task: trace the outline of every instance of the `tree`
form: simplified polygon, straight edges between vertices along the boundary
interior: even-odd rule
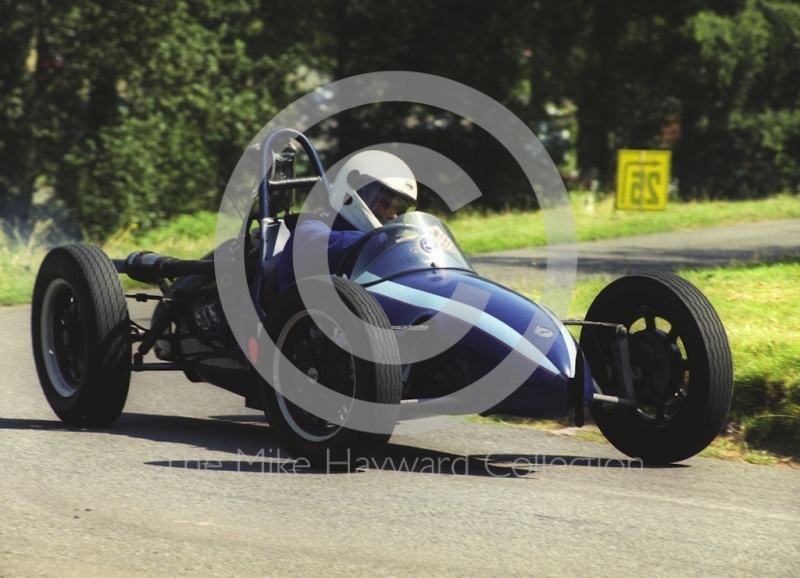
[[[748,0],[741,10],[729,16],[703,10],[689,21],[687,31],[697,43],[699,55],[691,72],[702,96],[696,100],[695,142],[691,150],[697,160],[686,172],[686,180],[695,190],[728,197],[763,195],[786,189],[797,191],[800,184],[800,8],[796,3],[767,0]]]
[[[487,8],[486,3],[473,0],[457,2],[339,0],[335,5],[332,33],[335,37],[337,61],[334,71],[337,79],[382,70],[404,70],[439,75],[465,84],[490,96],[533,124],[540,117],[547,91],[538,92],[531,98],[526,46],[539,38],[526,24],[536,25],[538,30],[546,27],[530,13],[530,2],[515,0],[505,3],[502,11]],[[429,147],[447,156],[468,172],[484,194],[479,203],[488,208],[499,208],[507,205],[536,206],[536,200],[521,170],[507,151],[486,132],[446,111],[408,103],[383,103],[338,114],[333,134],[338,145],[333,157],[338,158],[370,143],[400,141]],[[423,188],[423,207],[444,208]]]
[[[576,104],[578,168],[612,185],[617,148],[673,147],[673,170],[684,196],[744,196],[797,187],[800,182],[799,44],[800,8],[794,2],[767,0],[509,0],[497,8],[475,0],[313,0],[291,3],[245,0],[220,3],[213,0],[141,0],[112,4],[100,0],[32,1],[0,0],[0,214],[6,222],[31,223],[49,211],[97,239],[126,224],[147,226],[179,212],[214,208],[243,147],[274,113],[321,82],[379,70],[408,70],[435,74],[461,82],[498,100],[536,131],[547,118],[544,105],[569,100]],[[447,112],[408,103],[383,103],[343,113],[316,131],[328,130],[327,164],[372,142],[403,141],[432,147],[463,167],[482,189],[484,208],[535,207],[535,197],[511,155],[487,133]],[[422,195],[435,206],[434,195]]]
[[[588,30],[581,40],[585,56],[580,64],[572,68],[579,124],[578,155],[580,167],[584,172],[595,172],[606,185],[612,185],[615,169],[615,152],[621,148],[652,148],[666,146],[661,140],[661,129],[664,124],[678,122],[683,127],[692,122],[693,109],[700,94],[691,64],[697,60],[697,47],[685,30],[687,20],[704,8],[713,13],[735,10],[737,2],[723,2],[716,0],[660,0],[644,3],[633,0],[601,0],[586,4]],[[680,146],[694,135],[685,133]]]
[[[4,218],[31,221],[34,189],[46,184],[79,225],[90,237],[101,237],[122,225],[136,223],[146,226],[176,213],[214,207],[244,146],[279,107],[298,95],[300,79],[290,80],[304,49],[300,42],[279,45],[273,39],[286,29],[286,22],[270,18],[270,9],[253,0],[219,4],[210,0],[189,0],[177,3],[149,0],[107,6],[105,2],[86,0],[52,4],[45,0],[28,9],[9,0],[1,0],[4,50],[0,74],[0,159],[0,206]]]
[[[34,159],[34,149],[37,136],[31,121],[33,110],[31,103],[37,92],[37,67],[41,77],[44,73],[36,59],[31,57],[43,44],[38,25],[40,24],[37,7],[34,3],[22,3],[11,0],[3,0],[0,4],[0,102],[0,217],[28,222],[33,193],[34,181],[37,175]]]

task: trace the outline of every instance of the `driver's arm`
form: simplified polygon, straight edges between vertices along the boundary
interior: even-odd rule
[[[309,220],[300,224],[292,234],[283,251],[280,258],[278,277],[279,288],[281,292],[295,282],[295,260],[306,260],[312,255],[327,251],[329,268],[331,272],[335,272],[347,249],[361,238],[365,234],[359,231],[332,231],[324,222],[317,220]],[[324,239],[329,234],[327,246]]]

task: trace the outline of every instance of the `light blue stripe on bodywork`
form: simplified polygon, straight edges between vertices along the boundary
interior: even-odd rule
[[[385,281],[369,287],[370,292],[379,294],[392,299],[398,300],[416,307],[438,311],[442,311],[447,306],[446,314],[470,323],[477,316],[474,326],[494,337],[511,349],[522,355],[540,367],[556,375],[561,373],[545,355],[521,334],[500,320],[467,304],[389,281]],[[358,281],[365,282],[361,274]]]

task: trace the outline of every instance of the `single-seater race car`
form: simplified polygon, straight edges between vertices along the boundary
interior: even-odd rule
[[[586,406],[603,434],[621,452],[649,463],[669,463],[687,459],[704,449],[723,427],[732,398],[732,357],[723,325],[709,301],[689,282],[670,274],[631,275],[612,282],[596,296],[584,320],[559,320],[546,308],[476,273],[443,222],[431,214],[409,212],[368,233],[348,251],[336,273],[306,281],[336,295],[354,317],[383,332],[369,343],[375,356],[357,356],[350,345],[360,328],[315,305],[311,312],[296,284],[277,295],[278,232],[296,224],[291,190],[327,182],[320,160],[310,141],[301,133],[290,134],[308,156],[316,176],[296,177],[291,149],[267,159],[268,139],[263,144],[266,177],[258,186],[257,202],[240,235],[214,254],[197,261],[178,260],[142,250],[115,261],[91,245],[66,245],[49,251],[39,270],[33,295],[32,338],[37,371],[48,402],[61,421],[80,426],[108,426],[123,412],[132,371],[182,371],[190,381],[206,381],[243,397],[247,406],[264,410],[271,427],[287,452],[319,466],[381,451],[397,420],[441,414],[473,413],[555,418],[572,415],[581,427]],[[276,348],[267,377],[253,368],[258,348],[237,338],[226,317],[218,286],[221,252],[241,261],[259,324]],[[334,415],[318,416],[293,396],[312,383],[347,400]],[[384,429],[356,428],[358,400],[389,409],[381,415],[391,422]],[[158,301],[148,329],[130,320],[125,298]],[[118,274],[158,286],[162,294],[124,294]],[[465,294],[485,296],[479,307],[459,298]],[[289,383],[285,366],[290,363],[302,378]],[[581,325],[578,343],[565,326]],[[436,347],[454,335],[459,338],[447,347]],[[152,350],[159,362],[144,361]]]

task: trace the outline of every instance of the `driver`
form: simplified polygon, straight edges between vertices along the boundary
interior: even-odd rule
[[[294,260],[321,251],[327,251],[330,272],[335,272],[348,248],[369,232],[417,206],[417,183],[413,173],[406,163],[396,156],[384,151],[370,150],[356,154],[343,165],[333,184],[330,197],[330,206],[341,207],[331,229],[322,220],[310,219],[304,220],[292,233],[282,252],[278,266],[278,291],[282,292],[295,282]],[[326,249],[325,237],[330,232]]]

